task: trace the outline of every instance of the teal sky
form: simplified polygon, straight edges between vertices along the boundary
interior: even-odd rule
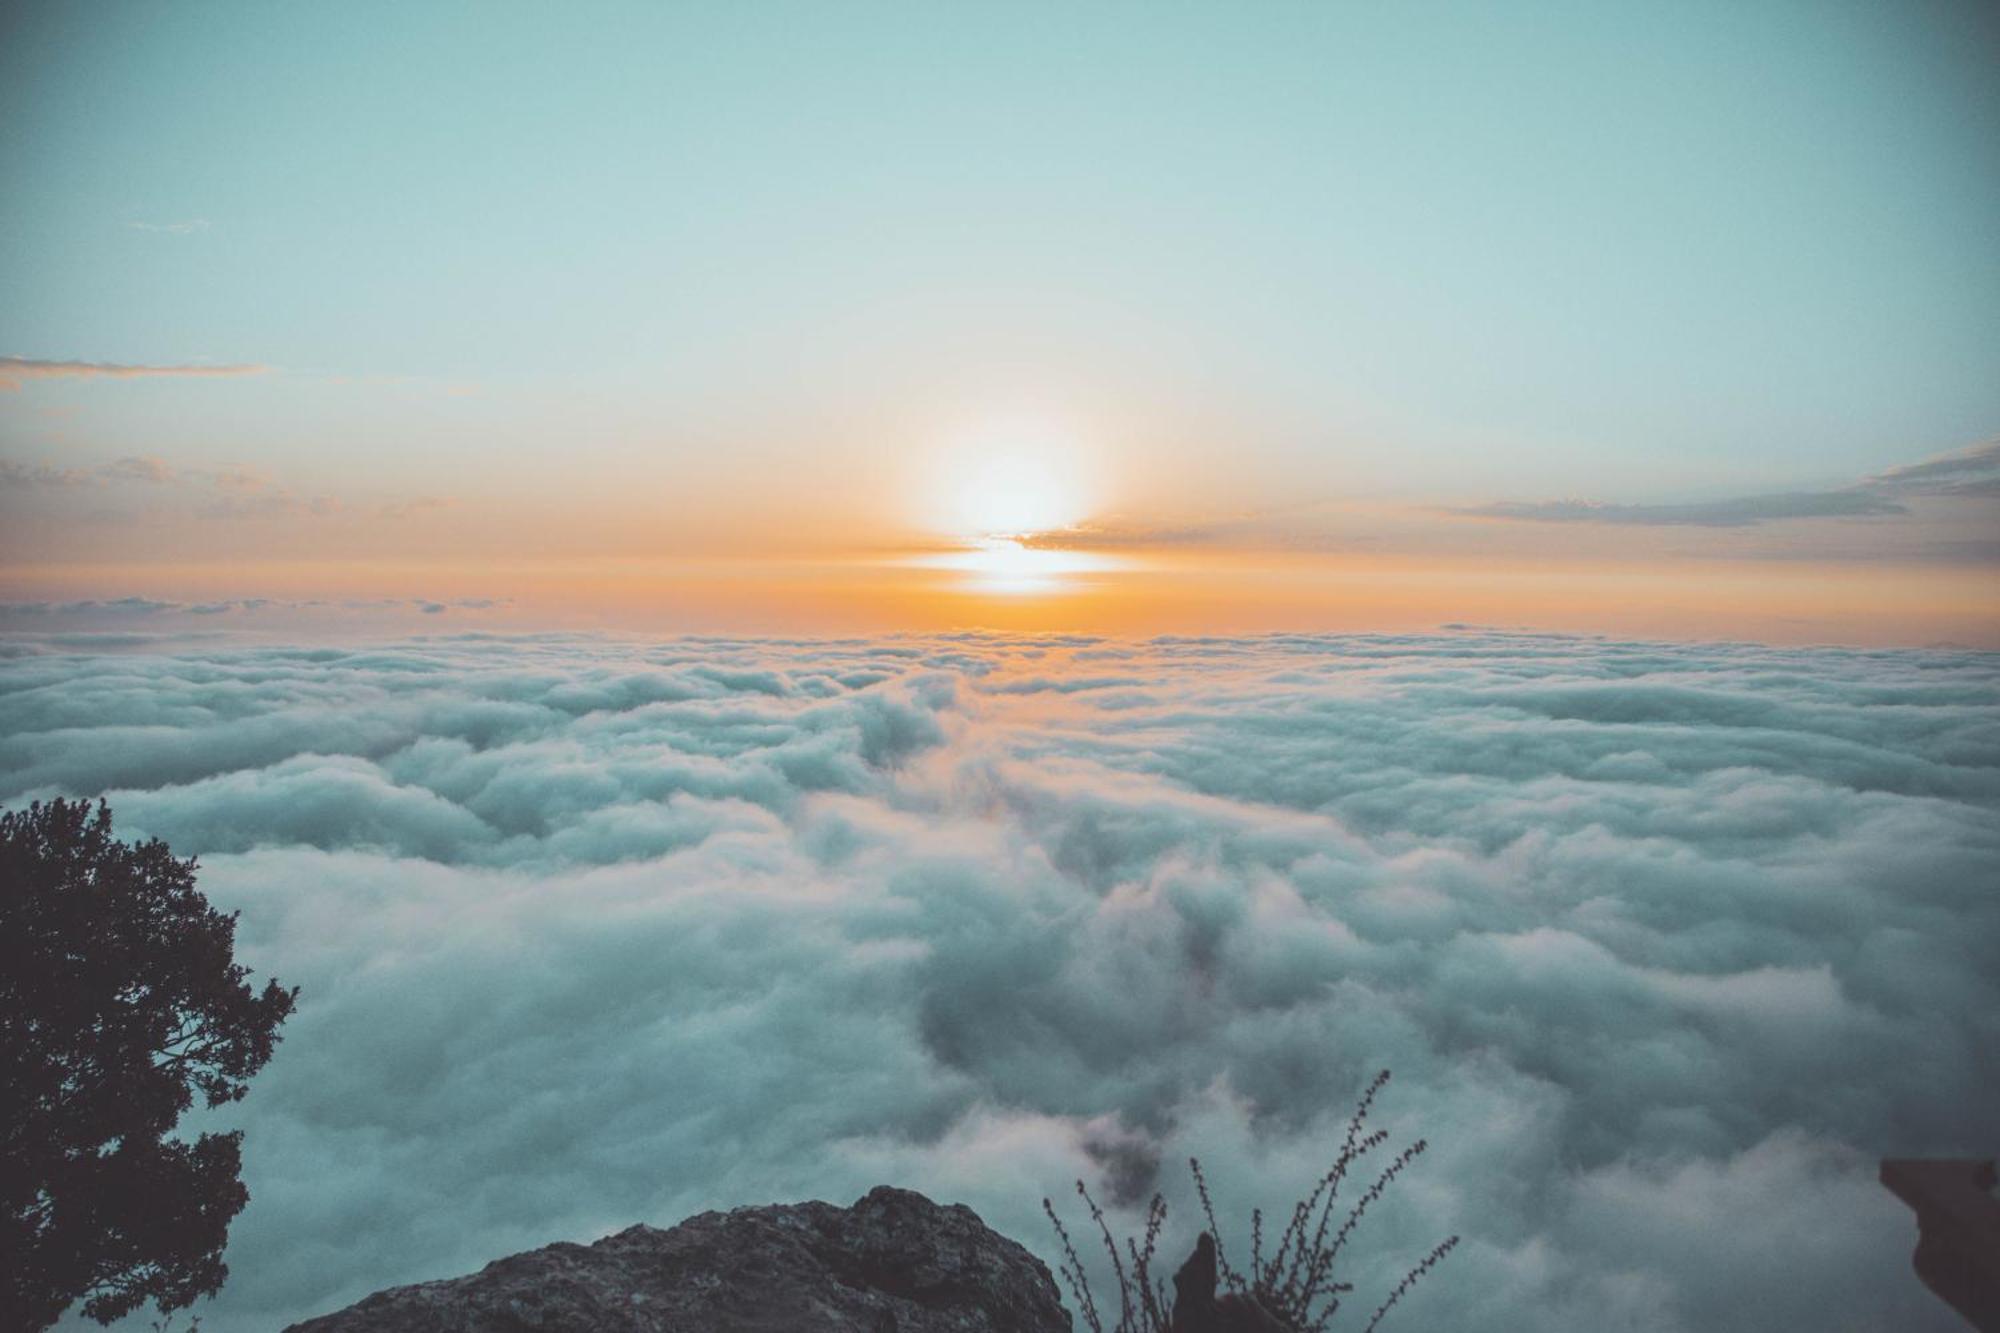
[[[255,468],[271,489],[363,507],[449,499],[456,532],[537,514],[564,531],[633,490],[681,498],[633,521],[697,546],[835,508],[860,525],[912,525],[911,463],[955,423],[1022,408],[1072,421],[1100,455],[1091,507],[1158,525],[1302,502],[1463,506],[1564,497],[1642,506],[1828,488],[1992,438],[2000,416],[2000,19],[1987,5],[1751,4],[882,5],[15,5],[0,22],[0,357],[138,365],[257,364],[253,378],[33,381],[0,397],[0,455],[26,469],[154,457],[179,470]],[[53,527],[10,543],[14,563],[73,556]],[[242,550],[327,553],[294,531]]]

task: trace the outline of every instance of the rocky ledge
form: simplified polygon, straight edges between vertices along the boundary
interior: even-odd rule
[[[588,1246],[562,1243],[495,1261],[474,1275],[385,1290],[337,1313],[295,1324],[287,1333],[720,1333],[790,1333],[1069,1333],[1071,1326],[1048,1268],[1020,1245],[993,1232],[965,1205],[939,1206],[918,1193],[883,1186],[845,1209],[821,1202],[745,1208],[696,1216],[668,1230],[637,1225]]]

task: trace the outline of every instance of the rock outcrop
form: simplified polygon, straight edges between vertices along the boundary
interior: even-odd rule
[[[845,1209],[819,1202],[746,1208],[699,1215],[667,1230],[637,1225],[588,1246],[561,1243],[496,1261],[474,1275],[385,1290],[339,1312],[293,1325],[288,1333],[693,1333],[1069,1333],[1071,1326],[1048,1268],[1018,1244],[988,1229],[965,1205],[939,1206],[918,1193],[884,1186]]]

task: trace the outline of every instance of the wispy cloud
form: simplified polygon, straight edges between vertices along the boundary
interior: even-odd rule
[[[328,516],[342,512],[344,507],[337,497],[324,495],[304,496],[274,485],[252,489],[220,490],[197,508],[197,517],[213,519],[258,519],[297,516]]]
[[[1909,512],[1904,499],[1915,496],[2000,497],[2000,441],[1991,441],[1869,476],[1849,486],[1830,490],[1774,493],[1674,504],[1628,504],[1576,498],[1535,501],[1501,501],[1444,510],[1453,516],[1535,522],[1655,526],[1743,527],[1787,520],[1897,516]]]
[[[382,505],[375,512],[379,517],[400,519],[422,512],[453,507],[457,501],[448,496],[423,495]]]
[[[108,463],[82,466],[59,467],[48,462],[32,463],[0,458],[0,487],[38,487],[71,488],[95,486],[110,481],[136,481],[160,484],[180,481],[184,477],[160,458],[147,456],[127,456]]]
[[[128,596],[102,599],[0,602],[0,628],[15,622],[40,622],[52,619],[66,623],[185,616],[209,617],[260,613],[413,611],[427,616],[456,611],[489,611],[512,606],[511,599],[479,598],[436,599],[420,597],[334,600],[243,597],[195,602]]]
[[[1063,528],[1019,534],[1015,539],[1023,548],[1052,550],[1080,550],[1221,544],[1248,524],[1248,520],[1218,520],[1169,525],[1159,525],[1113,517],[1086,521]]]
[[[234,466],[211,471],[191,470],[180,476],[205,490],[207,495],[194,511],[198,517],[213,519],[258,519],[297,516],[326,516],[344,512],[345,506],[337,497],[326,495],[300,495],[262,472],[248,467]]]
[[[161,365],[95,362],[76,360],[48,360],[14,357],[0,357],[0,390],[18,390],[26,381],[63,378],[213,378],[246,376],[267,373],[271,367],[259,364],[201,364]]]
[[[0,458],[0,486],[15,488],[39,487],[58,488],[72,488],[96,485],[103,481],[100,472],[93,468],[63,468],[47,463],[30,463]]]
[[[1894,491],[1915,494],[1992,496],[2000,493],[2000,438],[1916,463],[1887,470],[1866,480],[1862,485],[1881,491]]]
[[[98,472],[107,479],[139,481],[158,484],[171,483],[177,479],[176,471],[161,458],[147,456],[128,456],[103,466]]]
[[[424,495],[396,499],[370,506],[353,507],[332,494],[305,495],[294,491],[259,470],[241,466],[214,468],[179,468],[156,456],[126,456],[106,463],[62,466],[53,463],[0,459],[0,489],[76,490],[126,484],[175,488],[190,493],[196,499],[195,516],[210,519],[252,519],[294,516],[321,516],[357,512],[376,518],[399,519],[452,506],[457,502],[450,496]]]
[[[1913,514],[1912,500],[1927,498],[1969,500],[2000,499],[2000,439],[1881,471],[1838,488],[1773,492],[1670,503],[1630,503],[1575,497],[1535,500],[1507,500],[1407,511],[1404,519],[1428,515],[1557,525],[1741,529],[1802,520],[1895,519]],[[1365,514],[1328,502],[1309,502],[1166,522],[1116,515],[1099,516],[1067,527],[1007,535],[1025,548],[1047,550],[1215,548],[1329,552],[1380,548],[1383,511]]]
[[[1782,493],[1681,504],[1643,505],[1609,503],[1592,500],[1505,501],[1446,510],[1457,516],[1559,523],[1563,522],[1660,526],[1740,527],[1791,519],[1895,515],[1907,512],[1906,506],[1885,496],[1858,490]]]
[[[129,221],[125,224],[128,229],[151,233],[181,235],[189,235],[207,231],[211,225],[207,219],[196,218],[179,221],[159,223],[137,220]]]
[[[1161,524],[1119,515],[1102,516],[1062,528],[1011,535],[1025,548],[1054,550],[1153,549],[1176,547],[1261,547],[1324,551],[1368,544],[1366,539],[1332,529],[1336,518],[1327,504],[1315,502],[1252,510]]]

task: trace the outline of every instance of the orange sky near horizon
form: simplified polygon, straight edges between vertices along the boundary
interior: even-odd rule
[[[12,567],[0,574],[0,596],[10,601],[62,603],[129,595],[188,605],[222,603],[252,595],[270,604],[202,617],[202,627],[304,634],[343,629],[585,629],[645,633],[847,634],[978,629],[1129,636],[1276,632],[1417,632],[1457,624],[1642,638],[1904,646],[1942,644],[2000,649],[2000,589],[1982,568],[1928,568],[1771,561],[1592,562],[1334,554],[1144,551],[1081,555],[1027,551],[997,542],[985,550],[827,559],[588,560],[537,562],[283,562],[260,565],[248,595],[242,567],[225,563]],[[402,599],[449,602],[446,613],[415,618],[380,604]],[[37,628],[17,617],[9,628]]]
[[[1119,635],[1421,630],[1454,623],[1645,638],[1891,645],[1961,644],[2000,648],[2000,588],[1990,554],[2000,442],[1977,444],[1819,488],[1633,504],[1558,499],[1527,502],[1297,490],[1288,501],[1252,503],[1225,491],[1171,501],[1168,490],[1195,487],[1062,414],[995,413],[901,446],[889,483],[860,500],[811,474],[752,468],[762,492],[635,483],[618,492],[585,485],[383,504],[309,490],[257,469],[191,468],[136,456],[85,467],[14,468],[16,508],[0,539],[0,626],[31,631],[54,617],[91,622],[173,610],[51,605],[142,599],[181,605],[200,627],[319,635],[466,624],[508,629],[585,628],[652,633],[850,634],[978,628]]]

